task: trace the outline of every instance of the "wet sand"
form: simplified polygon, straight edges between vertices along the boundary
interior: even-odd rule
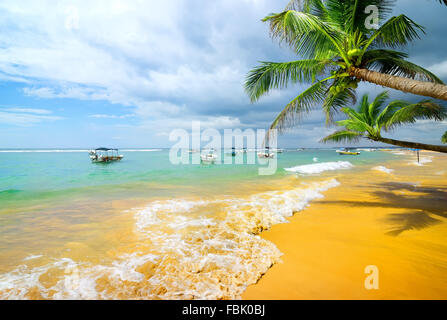
[[[262,237],[273,242],[283,254],[281,263],[275,264],[255,285],[249,286],[243,295],[242,299],[447,299],[447,156],[433,153],[422,153],[422,159],[433,158],[421,166],[408,162],[416,156],[402,156],[402,161],[387,162],[384,166],[395,171],[389,173],[374,169],[360,171],[344,172],[336,177],[342,186],[326,191],[324,199],[313,201],[309,208],[294,215],[287,224],[279,224],[262,233]],[[370,265],[377,266],[379,273],[378,281],[379,289],[365,289],[365,267]]]

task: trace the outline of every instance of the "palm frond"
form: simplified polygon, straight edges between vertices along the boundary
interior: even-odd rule
[[[441,142],[445,144],[447,144],[447,131],[446,131],[441,138]]]
[[[370,14],[370,12],[366,12],[366,8],[371,5],[377,7],[378,10],[379,20],[383,21],[391,13],[393,4],[394,4],[395,0],[346,0],[342,1],[338,0],[327,0],[324,2],[329,13],[329,20],[337,24],[339,28],[347,32],[351,33],[357,30],[363,34],[367,34],[371,32],[371,30],[367,29],[365,25],[366,20]]]
[[[372,34],[365,48],[366,49],[370,44],[374,43],[379,46],[397,47],[406,45],[410,42],[416,39],[420,39],[419,34],[420,32],[425,33],[423,27],[412,20],[406,16],[404,14],[390,18],[388,21]]]
[[[399,58],[384,54],[382,57],[376,57],[372,59],[364,61],[364,66],[370,70],[373,70],[381,73],[413,79],[421,81],[425,81],[443,84],[443,81],[436,76],[436,75],[422,67],[408,61]]]
[[[409,123],[414,123],[420,119],[430,119],[438,121],[441,121],[447,117],[447,110],[441,105],[429,100],[424,100],[420,102],[415,104],[410,104],[406,106],[401,108],[394,113],[384,125],[385,129],[388,130],[398,125]]]
[[[299,11],[308,12],[308,9],[311,1],[313,0],[290,0],[288,4],[286,5],[285,10],[294,10]]]
[[[327,20],[328,12],[327,8],[325,7],[324,0],[291,0],[287,5],[285,8],[285,11],[292,10],[308,13],[310,13],[316,16],[317,16],[325,21]]]
[[[363,62],[366,63],[371,63],[375,61],[376,60],[381,60],[390,58],[395,59],[403,59],[408,58],[408,54],[403,52],[389,49],[369,49],[364,53],[363,58]]]
[[[310,111],[317,105],[323,102],[328,88],[327,80],[323,80],[313,84],[299,95],[286,106],[275,119],[271,125],[269,129],[277,129],[280,133],[286,131],[292,125],[296,123],[296,121],[300,119],[303,114]]]
[[[369,119],[376,119],[382,109],[383,106],[386,101],[389,97],[389,93],[385,91],[377,95],[373,102],[370,104],[368,112]]]
[[[357,97],[354,89],[350,88],[346,88],[338,93],[331,93],[329,92],[323,103],[322,107],[324,112],[326,116],[326,124],[332,124],[334,114],[340,109],[348,105],[355,104],[357,101]]]
[[[299,55],[305,58],[316,59],[331,59],[337,54],[344,55],[341,45],[344,36],[330,24],[319,19],[318,17],[308,13],[290,10],[277,14],[273,14],[264,18],[263,21],[268,21],[270,24],[270,30],[272,38],[276,39],[280,42],[286,43]]]
[[[280,89],[285,87],[290,83],[314,82],[318,75],[322,74],[332,61],[328,60],[299,60],[296,61],[280,63],[272,62],[262,62],[261,65],[253,69],[248,73],[245,84],[245,89],[251,100],[253,102],[257,100],[264,94],[273,89]]]
[[[367,93],[362,96],[362,97],[359,105],[357,109],[359,113],[363,114],[367,114],[368,113],[369,103],[369,95]]]
[[[379,130],[386,125],[386,124],[396,111],[405,107],[409,105],[410,103],[405,101],[397,100],[395,100],[388,104],[380,113],[376,118],[375,120],[375,124],[374,124]]]
[[[341,126],[346,128],[347,130],[362,133],[371,131],[371,127],[365,122],[357,119],[348,119],[344,120],[341,120],[336,122],[338,126]]]
[[[336,133],[331,134],[320,140],[320,142],[324,143],[333,142],[346,142],[350,141],[353,142],[358,141],[362,138],[363,134],[358,132],[346,130],[342,130],[338,131],[334,132]]]

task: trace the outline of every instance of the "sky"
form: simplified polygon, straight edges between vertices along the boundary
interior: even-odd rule
[[[144,0],[59,0],[1,0],[0,5],[0,148],[91,148],[102,146],[125,148],[170,147],[169,134],[173,129],[191,129],[191,121],[200,121],[202,128],[229,129],[265,129],[286,104],[304,89],[306,85],[295,85],[281,91],[274,91],[252,104],[242,88],[247,72],[261,61],[285,61],[298,59],[290,49],[269,38],[268,25],[260,20],[269,13],[282,11],[289,0],[170,0],[166,1]],[[443,81],[447,82],[447,44],[445,40],[447,8],[434,0],[398,0],[394,14],[404,13],[426,28],[426,36],[406,48],[411,60],[435,72]],[[278,144],[282,147],[323,147],[317,141],[336,129],[326,127],[322,112],[317,110],[309,115],[286,135],[280,137]],[[389,136],[405,140],[439,144],[441,135],[447,130],[447,122],[420,121],[413,125],[398,129]],[[386,89],[377,86],[360,84],[358,94],[369,92],[372,96]],[[416,101],[424,98],[392,91],[392,97]],[[362,145],[371,145],[365,141]]]

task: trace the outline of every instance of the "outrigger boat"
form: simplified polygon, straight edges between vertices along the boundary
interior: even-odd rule
[[[343,149],[336,150],[337,153],[341,155],[358,155],[361,153],[358,151],[351,151],[348,149],[343,148]]]
[[[109,162],[118,161],[122,160],[124,156],[118,154],[118,149],[102,148],[97,148],[97,149],[89,151],[91,161],[95,163],[104,163]]]
[[[266,147],[264,152],[259,152],[258,155],[259,158],[274,158],[275,154],[271,152],[270,153],[270,148],[268,147]]]
[[[214,153],[214,149],[210,149],[210,151],[206,154],[201,154],[201,162],[203,163],[210,164],[214,164],[217,159],[217,157]]]

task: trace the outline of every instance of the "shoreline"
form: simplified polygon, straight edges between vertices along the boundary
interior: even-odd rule
[[[217,198],[186,196],[174,199],[157,197],[149,202],[138,198],[117,200],[105,203],[100,207],[79,203],[73,219],[89,218],[81,224],[67,224],[62,220],[46,218],[56,216],[58,210],[35,216],[37,220],[24,236],[34,230],[38,241],[50,226],[53,236],[61,236],[71,229],[82,233],[82,237],[61,238],[43,251],[18,247],[6,253],[5,257],[23,255],[19,263],[27,266],[28,270],[16,268],[14,263],[3,273],[4,280],[17,283],[1,293],[6,297],[20,297],[24,299],[61,299],[73,297],[60,285],[64,280],[64,268],[77,268],[87,287],[75,292],[77,298],[94,299],[214,299],[297,299],[354,297],[334,290],[352,290],[345,285],[354,281],[349,276],[357,273],[356,284],[363,284],[364,271],[352,263],[359,258],[366,264],[368,260],[361,248],[373,248],[384,244],[375,239],[384,226],[368,216],[358,219],[359,201],[370,202],[369,211],[380,210],[377,200],[364,195],[365,191],[378,192],[384,189],[378,184],[387,182],[401,194],[421,186],[421,174],[435,180],[445,179],[445,172],[439,175],[431,169],[440,167],[436,154],[423,153],[420,158],[427,160],[420,166],[414,166],[415,153],[409,153],[377,161],[368,156],[364,161],[344,156],[321,162],[325,170],[308,170],[308,165],[294,166],[301,175],[287,174],[259,183],[245,181],[227,193],[220,192]],[[437,227],[439,218],[430,216],[421,222]],[[353,161],[356,165],[336,167],[332,164]],[[361,238],[363,234],[374,235],[372,244]],[[393,205],[386,214],[393,215],[401,206]],[[361,182],[376,183],[375,189]],[[326,261],[328,258],[343,264],[339,265]],[[443,208],[442,204],[434,202],[434,208]],[[36,279],[32,284],[25,281],[30,277]],[[63,273],[54,277],[54,269]],[[439,296],[445,296],[443,289],[439,289]],[[362,230],[361,226],[371,226],[369,230]],[[394,260],[386,258],[382,264]],[[88,208],[102,209],[89,212]],[[273,278],[274,286],[268,283]],[[352,251],[350,255],[340,253]],[[432,274],[440,274],[436,269]]]
[[[289,223],[275,225],[270,229],[261,233],[261,238],[273,242],[283,254],[281,263],[274,264],[255,284],[248,287],[242,295],[243,299],[428,299],[447,299],[447,289],[443,284],[447,283],[447,209],[447,187],[445,167],[447,156],[428,152],[421,152],[422,158],[432,157],[432,162],[426,162],[421,166],[413,165],[413,157],[403,156],[401,160],[389,161],[380,170],[376,167],[360,171],[336,173],[334,177],[341,183],[339,187],[325,191],[323,199],[314,200],[309,207],[288,219]],[[379,290],[367,290],[364,286],[366,275],[364,271],[367,265],[376,265],[379,270]],[[380,171],[384,168],[394,170],[390,172]]]

